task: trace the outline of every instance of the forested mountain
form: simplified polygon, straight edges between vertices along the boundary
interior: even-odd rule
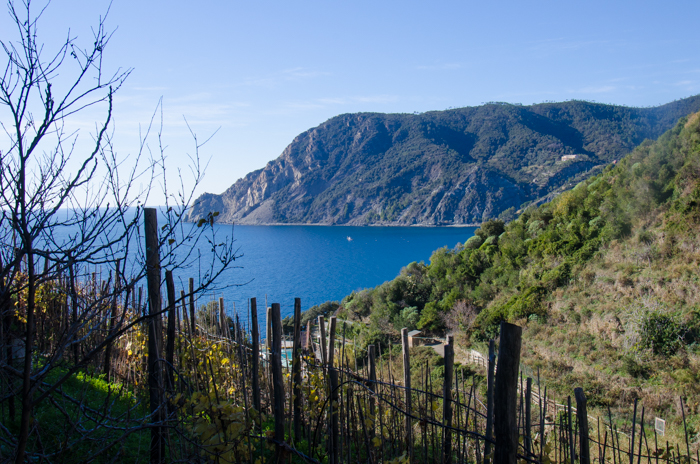
[[[190,219],[195,220],[215,211],[220,213],[218,221],[252,225],[264,223],[434,225],[479,223],[488,218],[510,218],[526,203],[543,201],[600,171],[604,166],[621,158],[646,139],[654,139],[673,126],[677,119],[700,109],[700,95],[653,108],[633,108],[578,101],[527,106],[494,103],[481,106],[414,114],[388,114],[368,113],[340,115],[296,137],[279,158],[240,179],[220,195],[207,193],[200,197],[190,212]]]
[[[497,334],[500,321],[510,321],[524,327],[522,362],[564,394],[575,386],[583,387],[592,406],[628,406],[636,398],[642,398],[650,416],[679,418],[676,406],[679,394],[686,398],[694,418],[690,429],[700,433],[698,396],[700,392],[700,185],[700,112],[685,118],[655,142],[647,141],[616,164],[543,205],[530,207],[508,225],[498,220],[486,221],[464,245],[435,251],[429,265],[411,262],[397,278],[376,288],[353,293],[340,302],[339,314],[368,323],[356,337],[362,348],[405,326],[435,333],[453,332],[461,346],[482,343]]]

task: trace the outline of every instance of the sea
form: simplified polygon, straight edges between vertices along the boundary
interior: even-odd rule
[[[215,238],[215,243],[232,243],[237,259],[215,280],[215,287],[197,296],[197,307],[223,297],[225,311],[231,316],[238,315],[242,323],[248,326],[250,298],[256,298],[261,337],[265,337],[265,325],[266,307],[279,302],[283,318],[293,314],[294,298],[300,298],[303,310],[328,301],[340,301],[354,291],[375,287],[396,277],[403,267],[414,261],[429,263],[432,252],[442,247],[453,248],[473,236],[476,227],[413,227],[278,225],[261,226],[220,224],[204,227],[208,236]],[[198,283],[212,261],[212,246],[201,238],[197,244],[180,248],[176,255],[189,255],[187,267],[174,269],[176,294],[183,290],[187,291],[187,280],[192,277]],[[80,226],[69,226],[53,230],[53,237],[58,243],[70,236],[80,236]],[[131,266],[141,267],[143,260],[142,252],[129,251]],[[162,208],[159,215],[159,225],[166,223]],[[109,271],[98,267],[89,271],[97,271],[102,276]],[[196,225],[182,224],[186,231]],[[130,250],[144,249],[134,243]],[[164,287],[161,292],[166,299],[166,293]],[[56,245],[45,245],[50,249]],[[164,268],[171,268],[165,262]],[[145,288],[145,280],[140,285]]]
[[[198,304],[224,297],[224,309],[230,315],[236,313],[247,326],[250,298],[256,297],[261,333],[263,338],[266,305],[280,303],[282,318],[293,315],[294,299],[301,298],[302,311],[327,301],[339,301],[354,291],[375,287],[397,276],[403,267],[412,262],[429,262],[432,252],[442,247],[452,248],[472,237],[476,227],[400,227],[304,226],[300,225],[256,226],[215,224],[217,234],[232,237],[239,256],[230,269],[223,273],[217,281],[219,289],[200,296]],[[207,259],[207,250],[203,249],[202,259]]]

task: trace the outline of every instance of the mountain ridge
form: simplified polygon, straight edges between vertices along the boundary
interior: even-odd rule
[[[238,180],[222,194],[206,193],[199,197],[187,216],[194,221],[216,210],[219,222],[244,224],[459,225],[480,224],[484,219],[500,217],[507,219],[526,204],[542,202],[598,172],[606,165],[624,156],[645,139],[657,137],[672,126],[678,118],[700,109],[700,95],[652,108],[633,108],[578,101],[532,105],[491,104],[418,114],[355,113],[339,115],[298,135],[276,160]]]

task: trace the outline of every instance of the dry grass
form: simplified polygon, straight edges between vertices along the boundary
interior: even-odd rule
[[[675,418],[670,426],[677,426],[682,433],[678,410],[679,396],[687,398],[688,414],[697,418],[700,413],[700,355],[695,351],[682,349],[675,355],[665,358],[651,353],[638,345],[641,318],[647,311],[687,314],[694,307],[700,307],[700,241],[697,237],[672,238],[657,232],[653,243],[640,243],[633,239],[612,243],[599,256],[581,268],[576,279],[567,287],[553,292],[548,301],[549,313],[547,322],[528,322],[523,338],[523,363],[540,369],[540,374],[560,396],[570,395],[574,386],[581,386],[592,396],[594,413],[603,414],[608,406],[624,415],[629,415],[630,406],[636,398],[645,406],[647,417]],[[691,441],[700,442],[700,425],[695,420],[691,425]]]

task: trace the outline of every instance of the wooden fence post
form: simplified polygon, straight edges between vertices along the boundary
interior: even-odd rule
[[[193,335],[190,329],[190,325],[188,321],[189,319],[187,315],[187,310],[186,295],[184,290],[180,290],[180,295],[182,307],[182,316],[181,323],[184,328],[184,332],[191,337]]]
[[[259,333],[257,309],[256,298],[251,298],[250,301],[251,314],[252,346],[252,362],[253,376],[252,380],[253,398],[253,405],[257,413],[261,415],[261,402],[259,378]],[[259,429],[261,422],[259,418],[257,421],[258,426],[256,427]]]
[[[684,402],[682,396],[679,397],[680,403],[680,408],[682,413],[684,428],[686,446],[688,457],[689,462],[692,462],[692,458],[690,454],[689,443],[687,424],[686,422],[685,407]],[[695,450],[698,452],[698,461],[700,464],[700,451]]]
[[[369,381],[368,389],[371,391],[369,404],[370,412],[371,417],[372,415],[372,420],[375,420],[375,401],[374,394],[376,391],[376,360],[375,362],[376,354],[376,349],[375,345],[369,345],[368,348]],[[374,432],[375,426],[374,423],[370,430],[370,434],[371,438],[374,438]]]
[[[71,298],[71,318],[70,322],[75,328],[78,318],[78,306],[74,264],[72,261],[71,254],[68,252],[69,287]],[[72,343],[73,347],[72,351],[74,364],[79,362],[79,343]],[[12,365],[12,348],[8,344],[8,365]],[[10,400],[10,409],[11,417],[14,417],[14,400]],[[7,319],[8,329],[10,325],[10,317],[6,315]]]
[[[272,316],[271,311],[271,307],[267,307],[266,312],[266,322],[267,326],[266,333],[266,347],[268,351],[269,352],[272,348],[272,324],[271,320]]]
[[[295,298],[294,307],[294,327],[293,350],[292,372],[293,382],[293,408],[294,416],[293,421],[294,439],[296,443],[301,439],[301,402],[302,398],[301,391],[301,337],[300,333],[301,315],[301,305],[300,298]]]
[[[567,411],[568,433],[568,438],[570,461],[568,462],[575,463],[575,454],[574,435],[573,430],[572,411],[571,398],[569,395],[567,398],[568,403],[567,404]]]
[[[404,381],[405,395],[406,413],[405,418],[406,448],[409,457],[409,461],[412,461],[413,438],[412,433],[411,402],[412,397],[411,390],[410,360],[408,338],[408,329],[404,327],[401,331],[402,345],[403,361]]]
[[[328,346],[326,352],[329,366],[333,367],[334,363],[335,353],[335,341],[337,325],[337,321],[335,316],[332,316],[329,321],[328,342]]]
[[[326,365],[327,362],[326,345],[325,319],[324,316],[318,316],[318,320],[319,330],[321,340],[320,341],[320,345],[321,359],[322,365]]]
[[[138,297],[138,307],[141,311],[140,315],[141,314],[144,316],[148,315],[147,314],[147,310],[146,305],[143,304],[143,286],[139,286]]]
[[[636,418],[637,412],[638,398],[635,398],[634,405],[632,426],[630,443],[629,460],[630,464],[634,464],[634,448],[635,440]],[[680,459],[680,450],[678,453]]]
[[[495,342],[492,338],[489,342],[488,367],[487,382],[487,406],[486,429],[486,439],[484,451],[485,459],[493,459],[489,457],[491,453],[491,441],[493,438],[493,426],[494,404],[494,381],[496,357],[495,352]]]
[[[540,420],[539,424],[540,436],[540,447],[539,460],[542,461],[544,456],[544,450],[546,446],[545,425],[545,421],[547,413],[548,407],[547,391],[547,387],[545,385],[544,397],[540,396]],[[539,370],[538,372],[538,385],[539,383]],[[538,391],[540,391],[539,388],[538,386]]]
[[[178,333],[183,333],[182,320],[186,320],[186,311],[181,312],[179,305],[175,302],[175,309],[176,325]],[[183,308],[184,310],[184,305]]]
[[[494,412],[494,423],[496,443],[494,457],[494,464],[516,464],[517,460],[518,433],[517,412],[517,387],[520,359],[522,328],[502,321],[500,329],[500,343],[498,357],[498,367],[495,379]]]
[[[307,322],[305,338],[305,344],[306,353],[311,354],[309,353],[313,353],[313,341],[311,336],[312,324],[310,320]]]
[[[158,237],[157,210],[153,208],[144,208],[145,228],[146,268],[149,303],[148,338],[148,377],[150,409],[152,422],[158,424],[162,423],[161,394],[161,371],[159,362],[159,338],[160,334],[158,321],[161,317],[161,295],[160,286],[161,275]],[[165,462],[165,442],[163,438],[163,429],[159,426],[151,427],[150,464],[159,464]]]
[[[108,337],[112,336],[115,330],[115,325],[117,321],[117,294],[120,288],[120,259],[117,259],[116,264],[115,279],[113,287],[113,294],[111,305],[111,312],[108,333]],[[104,364],[103,371],[107,380],[110,381],[111,371],[111,353],[113,342],[111,339],[107,344],[105,348]]]
[[[452,433],[451,429],[452,425],[452,390],[454,363],[454,341],[453,336],[448,336],[446,344],[444,348],[444,378],[443,401],[443,422],[445,427],[443,433],[444,438],[443,449],[443,463],[447,464],[451,464],[452,460]]]
[[[642,406],[642,411],[640,421],[640,433],[639,438],[638,457],[637,464],[641,464],[642,452],[642,444],[646,439],[644,429],[644,422],[645,408],[646,407]],[[693,463],[692,462],[692,458],[688,448],[688,454],[689,462]],[[647,448],[648,450],[648,445]]]
[[[532,378],[529,376],[526,380],[525,403],[525,444],[526,456],[530,457],[532,450],[531,423],[531,411],[532,389]]]
[[[590,464],[589,434],[587,412],[587,401],[582,388],[579,387],[574,390],[577,407],[577,413],[579,424],[580,446],[580,464]]]
[[[177,309],[175,299],[175,289],[172,271],[168,270],[166,272],[166,284],[168,300],[168,322],[167,329],[166,352],[166,364],[165,368],[167,369],[168,388],[174,388],[174,361],[175,339],[175,312]]]
[[[281,354],[282,346],[282,330],[280,310],[280,305],[277,303],[272,303],[271,309],[272,341],[272,349],[270,355],[273,381],[274,399],[274,418],[275,422],[274,437],[277,442],[276,451],[275,462],[281,462],[282,454],[282,446],[279,444],[284,442],[284,399],[285,395],[284,388],[284,381],[282,371],[282,358]]]
[[[219,312],[220,328],[221,332],[220,335],[229,339],[231,339],[231,334],[226,315],[224,308],[224,298],[220,296],[219,301]]]
[[[189,286],[189,304],[190,308],[191,330],[191,335],[194,337],[196,334],[196,320],[195,311],[194,288],[194,279],[190,277],[188,282]]]
[[[331,464],[339,464],[339,427],[338,408],[333,405],[339,404],[338,383],[338,373],[334,366],[334,360],[336,325],[336,316],[330,318],[328,339],[329,339],[327,354],[328,358],[329,386],[329,392],[331,400],[329,404],[330,422],[331,460]]]

